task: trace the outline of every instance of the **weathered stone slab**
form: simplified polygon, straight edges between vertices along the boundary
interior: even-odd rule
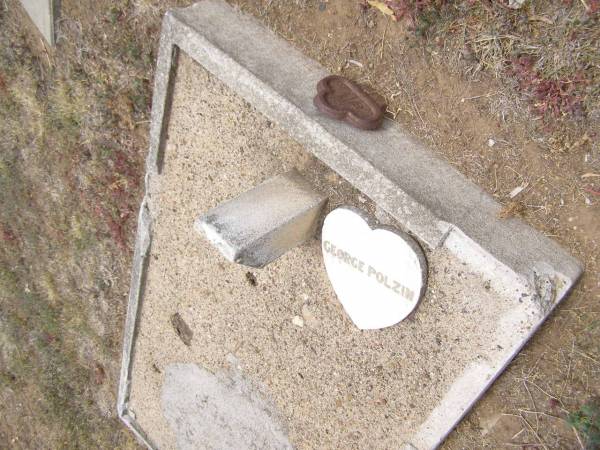
[[[200,448],[242,449],[247,448],[281,450],[289,450],[293,448],[288,441],[284,429],[276,420],[276,412],[252,387],[240,374],[234,373],[213,374],[193,364],[173,364],[166,368],[165,381],[161,395],[161,402],[164,414],[170,426],[177,433],[177,446],[179,450],[194,450]]]
[[[264,267],[287,251],[314,236],[318,224],[327,198],[316,191],[312,187],[295,169],[287,173],[272,178],[232,199],[221,204],[202,215],[196,222],[195,226],[229,261],[257,268]]]
[[[55,20],[58,14],[59,0],[20,0],[21,3],[33,22],[36,26],[46,41],[51,45],[55,45]]]

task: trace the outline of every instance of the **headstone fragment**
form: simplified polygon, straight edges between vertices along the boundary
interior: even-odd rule
[[[272,178],[235,198],[218,205],[199,218],[196,223],[196,227],[230,261],[256,268],[264,267],[287,251],[313,236],[328,197],[317,192],[295,169],[284,174]]]
[[[273,405],[247,380],[240,373],[221,373],[214,374],[194,364],[176,364],[167,365],[161,395],[161,406],[167,423],[177,437],[177,448],[184,450],[193,450],[201,448],[230,449],[242,450],[261,449],[292,450],[287,437],[285,427],[278,422],[278,414]]]

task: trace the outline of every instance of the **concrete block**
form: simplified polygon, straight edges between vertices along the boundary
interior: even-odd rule
[[[327,198],[314,190],[310,185],[295,169],[282,175],[272,178],[232,199],[213,208],[197,220],[195,226],[229,261],[253,267],[262,268],[292,248],[313,237],[320,220]]]
[[[59,0],[20,0],[21,4],[27,12],[31,19],[49,45],[55,45],[55,21],[58,14],[59,4]]]

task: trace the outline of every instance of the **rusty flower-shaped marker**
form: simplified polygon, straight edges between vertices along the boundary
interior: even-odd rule
[[[338,120],[342,120],[357,128],[364,130],[374,130],[380,127],[383,120],[383,116],[386,106],[369,95],[358,85],[349,79],[336,75],[332,75],[324,78],[317,83],[317,95],[313,101],[318,110],[328,116]]]

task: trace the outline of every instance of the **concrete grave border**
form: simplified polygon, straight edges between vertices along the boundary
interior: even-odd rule
[[[19,0],[23,8],[27,13],[32,22],[49,45],[54,46],[56,43],[56,26],[59,15],[61,0]]]
[[[440,404],[414,436],[432,447],[437,447],[505,368],[576,282],[582,273],[581,264],[557,244],[518,219],[499,219],[501,207],[493,198],[408,135],[395,123],[386,120],[381,130],[374,132],[360,131],[319,114],[312,102],[317,82],[329,73],[320,65],[262,26],[253,18],[241,14],[221,0],[204,0],[187,8],[170,10],[164,17],[159,49],[152,105],[149,152],[146,163],[146,189],[151,179],[161,173],[166,130],[178,52],[183,51],[271,120],[280,125],[291,137],[371,199],[410,233],[430,249],[444,247],[490,279],[494,288],[501,290],[507,286],[528,286],[534,293],[539,320],[524,339],[509,349],[505,359],[495,367],[476,367],[456,380]],[[147,189],[139,213],[123,348],[117,407],[119,417],[146,446],[156,448],[128,410],[132,366],[139,308],[142,304],[148,255],[152,239],[151,218],[148,206],[149,194]]]

